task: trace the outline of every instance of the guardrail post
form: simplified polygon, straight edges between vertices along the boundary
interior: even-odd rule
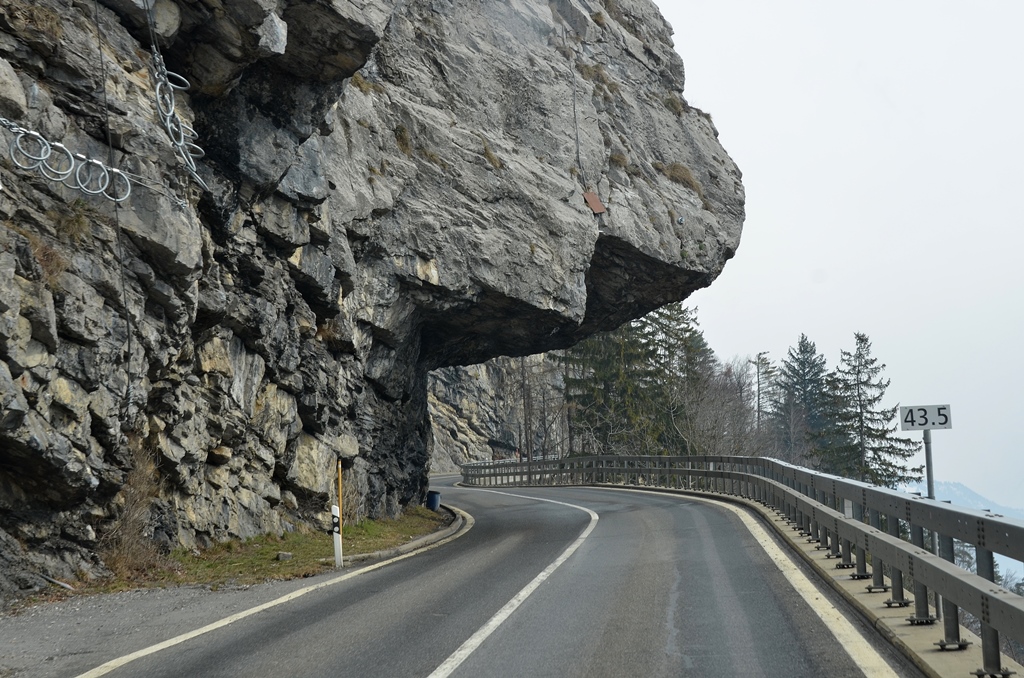
[[[982,618],[980,633],[982,644],[983,668],[973,673],[979,676],[1009,676],[1010,672],[1001,667],[1000,644],[998,631],[990,626]],[[995,582],[995,573],[994,556],[992,551],[976,546],[976,559],[978,575],[989,581]]]
[[[971,642],[962,640],[960,634],[958,606],[946,596],[942,596],[942,605],[944,638],[935,644],[942,649],[964,650]],[[954,553],[954,541],[952,537],[938,535],[940,557],[949,562],[955,562]]]
[[[914,579],[915,615],[906,619],[913,625],[930,624],[937,620],[929,614],[928,588],[915,577]],[[923,527],[916,525],[911,525],[911,541],[914,546],[924,549],[924,540]]]
[[[835,565],[836,569],[849,569],[854,567],[851,554],[852,546],[851,542],[847,538],[839,537],[839,554],[842,560]],[[846,505],[847,499],[838,498],[839,510],[845,517],[847,514]]]
[[[860,580],[872,577],[867,571],[867,555],[865,547],[858,543],[855,548],[856,558],[856,572],[851,575],[851,579]],[[863,523],[864,513],[864,506],[858,502],[853,504],[853,518],[858,522]]]
[[[818,522],[818,543],[815,547],[816,550],[824,550],[828,548],[829,534],[826,524],[823,522]],[[819,490],[816,499],[819,503],[827,506],[827,496],[824,490]]]
[[[904,585],[902,571],[893,565],[890,565],[891,574],[890,577],[892,588],[892,596],[884,602],[889,607],[895,606],[902,607],[909,606],[912,601],[905,600],[904,589]],[[895,515],[887,514],[886,517],[888,535],[900,538],[899,520]]]
[[[808,543],[815,543],[820,542],[820,527],[817,519],[817,515],[816,511],[813,515],[813,519],[810,524],[810,533],[808,536]],[[812,499],[816,501],[818,500],[817,491],[810,486],[807,486],[807,495]]]
[[[885,592],[889,590],[889,586],[884,583],[884,561],[872,552],[872,583],[866,588],[870,594],[879,591]],[[879,511],[875,509],[869,509],[869,524],[874,528],[881,531],[881,516]]]

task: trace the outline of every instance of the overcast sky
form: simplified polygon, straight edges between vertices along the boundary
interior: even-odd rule
[[[712,115],[724,146],[742,170],[747,199],[746,220],[738,253],[714,284],[690,297],[709,344],[723,360],[764,351],[778,362],[805,332],[832,366],[854,345],[854,332],[867,333],[891,383],[884,405],[951,405],[953,429],[932,432],[936,480],[958,481],[1004,506],[1024,507],[1024,372],[1024,218],[1020,209],[1024,188],[1024,3],[1014,0],[963,2],[900,0],[837,3],[785,0],[655,0],[675,30],[674,42],[686,65],[686,99]]]

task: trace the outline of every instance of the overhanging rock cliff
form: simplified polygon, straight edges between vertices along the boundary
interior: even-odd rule
[[[682,63],[672,48],[669,27],[649,0],[272,2],[261,0],[157,0],[151,14],[142,0],[0,0],[0,112],[5,147],[22,128],[30,157],[42,156],[39,138],[82,154],[87,179],[98,163],[130,173],[133,192],[120,206],[54,181],[43,169],[19,169],[7,155],[0,168],[0,522],[0,590],[39,586],[41,573],[58,579],[104,572],[95,550],[130,500],[139,459],[154,454],[160,467],[150,530],[159,542],[188,545],[288,528],[300,521],[322,520],[338,458],[346,461],[346,517],[390,515],[423,497],[430,440],[426,382],[429,369],[564,347],[710,285],[738,245],[743,215],[741,175],[720,145],[711,118],[684,102]],[[195,144],[207,153],[190,177],[158,117],[151,55],[157,50],[193,87],[175,94],[176,115],[195,130]]]

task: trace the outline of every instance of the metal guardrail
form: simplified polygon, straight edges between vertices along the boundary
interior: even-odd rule
[[[528,462],[500,461],[462,465],[463,484],[474,486],[570,485],[615,484],[707,491],[752,499],[778,511],[829,556],[837,559],[837,568],[850,568],[854,579],[871,579],[869,591],[892,591],[886,606],[915,607],[908,624],[931,624],[942,619],[945,638],[938,643],[942,649],[962,649],[970,644],[960,638],[958,607],[980,619],[984,667],[974,673],[980,676],[1008,676],[1001,664],[999,633],[1024,644],[1024,598],[995,584],[994,552],[1024,562],[1024,523],[989,512],[966,509],[913,495],[830,475],[766,458],[723,456],[592,456]],[[954,539],[975,547],[978,575],[954,564]],[[914,601],[904,598],[904,575],[913,579]],[[925,546],[925,532],[933,539],[937,536],[938,556]],[[929,589],[935,596],[935,615],[930,614]]]

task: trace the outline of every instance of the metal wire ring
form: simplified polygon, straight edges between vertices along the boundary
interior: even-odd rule
[[[186,123],[182,122],[181,125],[183,131],[187,139],[192,140],[198,139],[198,135],[195,130],[191,126]]]
[[[131,195],[131,182],[129,178],[125,173],[115,169],[109,170],[112,179],[110,182],[110,187],[113,194],[103,191],[104,196],[117,203],[123,202]],[[124,191],[123,195],[118,195],[117,184],[120,179],[124,186]]]
[[[85,162],[80,164],[75,172],[75,179],[78,184],[78,189],[87,194],[92,195],[98,195],[104,193],[110,184],[110,174],[107,168],[99,161],[92,159],[85,159]],[[90,170],[87,174],[84,181],[82,176],[83,170],[88,167],[93,168],[99,168],[100,172],[98,175]],[[93,189],[87,186],[98,176],[101,180],[96,184],[99,188]]]
[[[176,100],[173,87],[164,79],[159,79],[156,85],[156,98],[158,111],[162,118],[166,118],[175,115]]]
[[[191,87],[190,82],[183,76],[177,73],[165,69],[163,75],[169,86],[176,90],[183,91],[188,91]]]
[[[38,171],[49,180],[57,182],[63,182],[75,169],[75,158],[70,150],[60,143],[52,143],[50,146],[51,152],[46,159],[41,162],[37,167]],[[51,164],[49,161],[54,158],[53,150],[58,151],[59,155],[65,161],[57,165]]]
[[[31,170],[35,169],[50,156],[51,146],[49,142],[38,133],[33,131],[26,131],[17,134],[11,144],[11,152],[12,160],[20,169]],[[26,136],[32,138],[38,143],[41,154],[38,156],[33,155],[26,150],[22,144],[22,140]],[[30,164],[22,164],[19,160],[18,153],[32,161],[34,161]]]
[[[190,157],[191,157],[196,161],[205,157],[205,152],[202,148],[195,144],[190,142],[185,142],[182,146]]]
[[[165,117],[163,121],[165,130],[174,146],[179,147],[185,143],[185,132],[180,118],[176,115]]]

